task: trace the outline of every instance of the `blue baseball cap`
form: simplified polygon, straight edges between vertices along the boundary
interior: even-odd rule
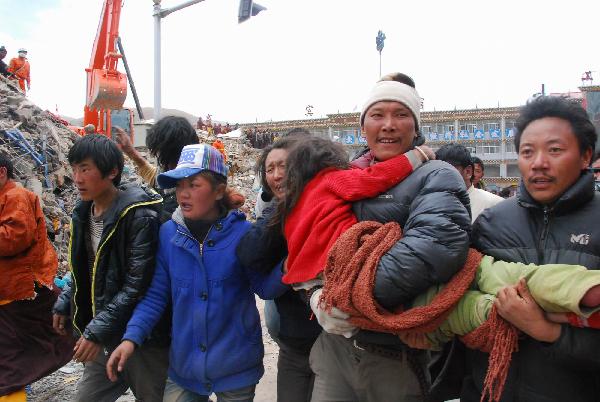
[[[187,178],[197,174],[203,171],[210,171],[223,176],[227,178],[228,172],[228,168],[224,161],[223,155],[215,148],[209,145],[203,144],[194,144],[186,146],[182,149],[178,163],[175,169],[159,174],[157,178],[158,185],[164,189],[175,187],[177,183],[180,179]]]

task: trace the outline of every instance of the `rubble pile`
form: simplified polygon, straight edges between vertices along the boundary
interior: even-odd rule
[[[70,169],[67,159],[68,150],[78,136],[63,125],[54,121],[51,114],[40,109],[8,83],[0,80],[0,151],[8,154],[14,163],[16,179],[40,197],[50,237],[59,255],[59,272],[66,272],[70,214],[77,197],[70,175]]]
[[[246,200],[244,205],[241,209],[247,216],[249,220],[254,220],[254,210],[256,199],[260,186],[256,179],[255,170],[255,165],[262,151],[251,147],[243,137],[238,139],[234,139],[224,138],[220,139],[224,145],[228,160],[228,164],[230,168],[230,176],[227,184],[245,196]],[[212,144],[216,138],[203,131],[198,131],[200,142],[208,144]]]
[[[40,198],[45,216],[49,235],[59,255],[59,273],[64,274],[68,268],[68,248],[70,215],[78,197],[77,192],[72,180],[72,174],[67,158],[68,152],[73,143],[79,136],[51,113],[40,109],[15,88],[4,80],[0,80],[0,152],[7,153],[14,163],[16,179],[25,187],[37,194]],[[256,181],[254,168],[261,151],[250,147],[245,138],[233,139],[224,138],[223,141],[230,169],[229,185],[244,195],[247,200],[242,208],[250,220],[254,218],[254,208],[257,194],[260,186]],[[122,178],[123,182],[141,182],[131,162],[126,158],[126,163]],[[211,144],[215,141],[215,137],[199,130],[200,142]],[[142,152],[146,157],[155,163],[147,152]]]

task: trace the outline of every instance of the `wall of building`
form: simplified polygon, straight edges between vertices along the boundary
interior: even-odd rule
[[[516,154],[513,141],[515,120],[518,114],[518,107],[422,112],[421,117],[421,132],[424,136],[427,144],[435,150],[446,143],[455,142],[465,145],[473,155],[478,156],[487,165],[485,170],[486,182],[502,187],[516,184],[520,175],[516,166]],[[360,134],[359,113],[330,114],[326,118],[259,123],[242,125],[242,129],[254,129],[273,131],[282,134],[296,127],[306,128],[314,135],[340,142],[349,148],[351,155],[366,145],[366,139]]]

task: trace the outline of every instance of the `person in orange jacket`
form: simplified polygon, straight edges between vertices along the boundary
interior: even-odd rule
[[[31,81],[30,74],[30,65],[27,59],[27,50],[21,47],[18,51],[18,57],[11,59],[9,64],[8,71],[11,75],[11,79],[18,81],[21,90],[25,93],[26,89],[25,83],[27,83],[27,90],[30,90]]]
[[[22,187],[13,181],[14,176],[12,161],[5,155],[0,152],[0,335],[0,401],[25,401],[25,386],[53,372],[71,360],[75,342],[71,335],[60,335],[52,329],[52,307],[59,294],[54,284],[58,263],[56,252],[47,237],[45,219],[38,196]]]
[[[223,156],[225,162],[227,162],[227,156],[223,142],[218,139],[217,138],[211,145],[219,151]]]

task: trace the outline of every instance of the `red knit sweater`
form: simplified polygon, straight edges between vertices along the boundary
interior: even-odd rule
[[[403,154],[364,169],[353,168],[346,170],[339,170],[332,168],[322,170],[306,185],[300,198],[285,222],[284,233],[288,245],[287,274],[282,277],[285,284],[304,282],[315,278],[325,269],[327,254],[339,236],[358,221],[352,212],[352,202],[375,197],[391,188],[407,177],[414,169],[406,156]]]

